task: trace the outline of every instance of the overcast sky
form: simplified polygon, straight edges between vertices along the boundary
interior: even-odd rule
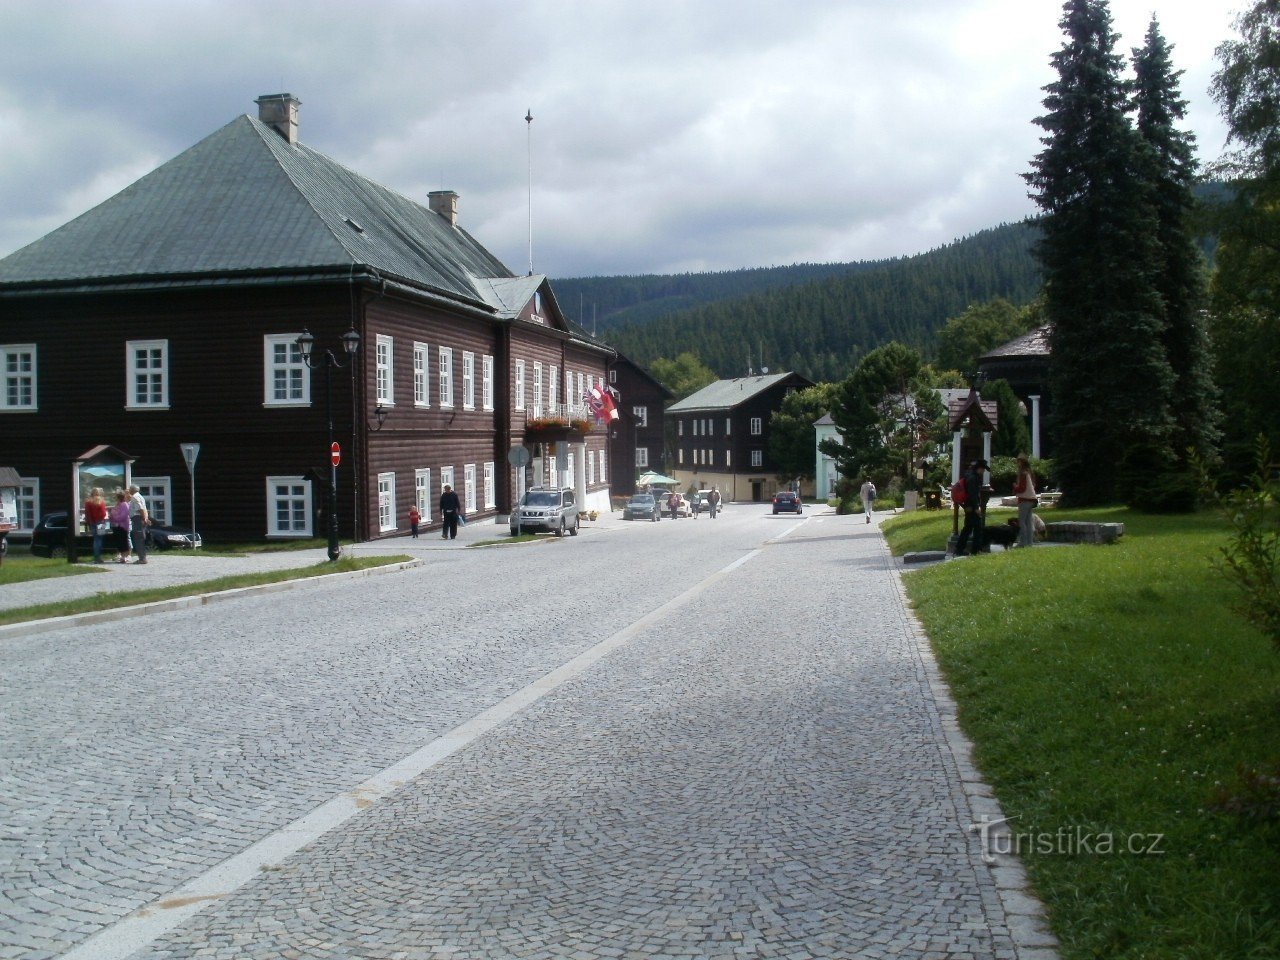
[[[256,114],[255,96],[288,91],[302,100],[300,137],[307,145],[413,199],[444,187],[460,193],[460,223],[518,274],[528,271],[531,196],[534,271],[555,277],[696,271],[907,256],[1033,212],[1022,177],[1039,146],[1042,87],[1053,79],[1048,59],[1062,44],[1057,0],[630,0],[401,0],[270,2],[239,0],[0,0],[0,257],[32,241],[113,194],[243,113]],[[1158,17],[1173,51],[1202,161],[1222,153],[1225,129],[1207,92],[1217,47],[1246,0],[1160,0]],[[1141,45],[1156,0],[1110,0],[1122,51]]]

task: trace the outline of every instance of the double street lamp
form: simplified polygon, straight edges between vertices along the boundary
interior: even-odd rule
[[[360,344],[360,336],[354,329],[350,329],[340,338],[346,362],[342,362],[331,350],[326,349],[317,357],[313,352],[315,339],[306,328],[296,341],[304,362],[310,370],[322,366],[325,372],[326,412],[328,438],[331,454],[327,517],[328,535],[328,559],[335,562],[339,557],[337,506],[337,455],[334,451],[334,430],[332,406],[332,380],[331,373],[333,369],[347,369],[351,366]]]

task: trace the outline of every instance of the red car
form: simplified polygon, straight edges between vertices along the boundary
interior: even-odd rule
[[[781,512],[793,512],[802,515],[803,505],[798,492],[787,490],[780,490],[774,494],[772,502],[773,514],[777,514]]]

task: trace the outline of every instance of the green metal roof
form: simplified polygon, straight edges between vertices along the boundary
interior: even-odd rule
[[[713,410],[727,410],[737,406],[781,381],[793,376],[791,372],[738,378],[717,381],[668,407],[667,413],[695,412]]]
[[[500,297],[484,278],[511,278],[513,273],[464,231],[430,209],[358,174],[300,143],[292,145],[268,126],[246,115],[239,117],[108,200],[0,261],[0,290],[6,287],[134,282],[192,285],[203,279],[225,282],[227,275],[338,273],[369,266],[380,274],[501,312],[516,291],[507,288]]]

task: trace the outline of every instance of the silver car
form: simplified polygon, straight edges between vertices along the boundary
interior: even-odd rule
[[[562,537],[567,532],[572,536],[577,536],[579,524],[578,510],[574,491],[570,488],[553,489],[534,486],[526,492],[510,516],[510,532],[513,537],[524,532],[550,532]]]

